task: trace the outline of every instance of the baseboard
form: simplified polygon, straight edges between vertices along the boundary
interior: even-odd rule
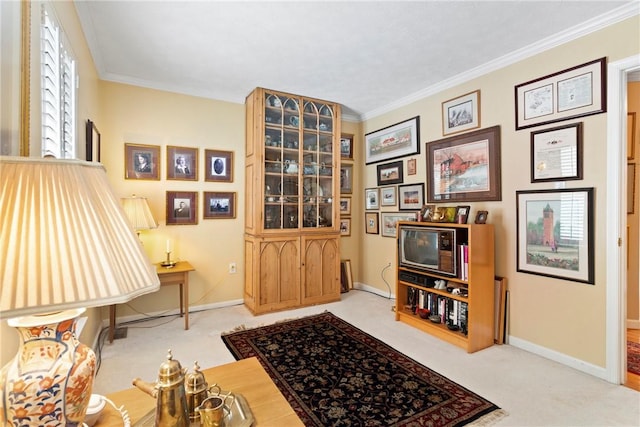
[[[626,327],[629,329],[640,329],[640,320],[628,319],[627,319],[626,323]]]
[[[355,289],[366,291],[380,296],[385,297],[383,298],[395,299],[395,295],[391,292],[386,292],[378,288],[359,282],[354,282],[353,287]]]

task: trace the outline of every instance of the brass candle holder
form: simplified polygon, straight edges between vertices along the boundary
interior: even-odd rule
[[[166,252],[167,256],[165,261],[161,262],[161,266],[168,268],[174,267],[176,264],[176,262],[171,260],[171,252],[168,251]]]

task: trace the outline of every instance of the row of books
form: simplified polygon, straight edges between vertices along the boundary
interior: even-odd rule
[[[457,246],[458,256],[458,264],[459,268],[457,276],[462,280],[468,280],[469,262],[468,263],[469,255],[469,246],[466,244],[462,244]]]
[[[428,309],[431,315],[436,315],[440,317],[440,323],[445,324],[451,327],[457,327],[466,332],[468,309],[468,303],[453,299],[421,289],[411,287],[407,287],[407,304],[410,305],[413,313],[417,314],[420,309]]]

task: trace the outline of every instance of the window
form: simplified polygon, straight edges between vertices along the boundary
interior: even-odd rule
[[[76,83],[77,78],[76,61],[64,34],[54,16],[47,7],[43,6],[42,10],[41,31],[41,50],[42,130],[42,155],[60,158],[75,158],[77,133],[76,128]]]

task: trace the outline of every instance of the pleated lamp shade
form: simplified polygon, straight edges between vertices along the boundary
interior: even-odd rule
[[[121,199],[121,203],[123,207],[126,216],[133,227],[138,232],[141,230],[154,229],[159,227],[152,214],[146,198],[133,195],[133,196]]]
[[[155,268],[150,262],[132,229],[118,200],[111,189],[104,167],[100,164],[82,161],[0,156],[0,318],[3,319],[82,307],[91,307],[123,303],[141,295],[158,290],[160,285]]]

